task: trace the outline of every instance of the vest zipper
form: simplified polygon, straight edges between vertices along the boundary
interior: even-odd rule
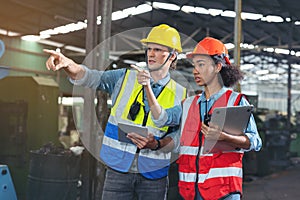
[[[196,190],[198,190],[198,185],[199,175],[198,177],[199,172],[199,168],[200,168],[199,164],[200,154],[202,143],[202,137],[203,133],[200,131],[199,135],[198,133],[199,137],[199,146],[197,154],[195,166],[196,166],[196,174],[195,189],[195,200],[196,200]],[[200,192],[199,190],[199,193],[201,196]]]
[[[145,126],[146,125],[149,112],[147,113],[145,110],[144,106],[143,105],[144,114],[144,118],[142,124],[142,126]],[[140,150],[138,147],[136,153],[139,153],[140,151]]]
[[[199,166],[200,168],[199,164],[200,154],[202,143],[202,138],[203,132],[202,134],[201,129],[198,135],[199,145],[197,146],[199,146],[197,154],[195,163],[196,169],[196,174],[195,189],[195,200],[196,200],[196,194],[198,189],[198,185],[199,175],[198,177],[199,171]],[[199,110],[200,120],[201,118],[200,122],[202,122],[201,115],[201,103],[199,103]],[[200,190],[199,193],[201,196]]]

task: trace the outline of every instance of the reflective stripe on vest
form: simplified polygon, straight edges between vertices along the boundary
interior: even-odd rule
[[[179,168],[179,186],[180,194],[186,199],[193,199],[195,195],[195,184],[198,179],[198,185],[201,196],[205,199],[218,199],[232,192],[242,192],[242,155],[241,151],[237,151],[218,153],[202,154],[202,146],[199,150],[199,136],[201,128],[201,123],[199,105],[197,102],[200,96],[195,96],[185,100],[183,104],[183,113],[182,122],[180,156],[178,160]],[[226,106],[235,106],[239,104],[242,95],[238,93],[227,90],[214,104],[210,112],[216,107]],[[196,169],[196,158],[200,150],[200,155],[199,169]],[[202,140],[203,145],[204,139],[205,139],[203,135]],[[230,186],[223,186],[228,184]]]
[[[204,183],[205,180],[208,179],[222,177],[229,177],[234,176],[242,178],[242,168],[236,167],[228,167],[224,168],[215,168],[211,169],[209,173],[203,174],[198,174],[198,183]],[[184,180],[187,182],[195,182],[196,178],[196,173],[189,173],[179,172],[179,178],[180,180]]]
[[[124,122],[122,123],[143,125],[144,120],[146,122],[145,126],[148,128],[148,132],[152,133],[158,139],[167,134],[168,127],[157,128],[151,118],[151,113],[145,114],[144,107],[142,85],[139,84],[136,77],[137,73],[135,70],[127,70],[125,74],[123,82],[115,102],[111,110],[111,112],[105,131],[102,147],[100,153],[100,157],[107,165],[116,170],[123,172],[128,172],[135,157],[137,150],[136,145],[130,143],[118,142],[118,122]],[[151,179],[155,179],[163,177],[167,175],[171,156],[171,153],[165,153],[159,150],[157,151],[153,151],[149,149],[141,149],[138,154],[138,169],[141,174],[147,178]],[[157,100],[161,106],[165,109],[172,107],[176,105],[180,105],[181,101],[186,97],[186,90],[174,81],[170,80],[161,92],[157,98]],[[127,117],[131,106],[136,99],[141,105],[140,109],[134,121],[128,119]]]

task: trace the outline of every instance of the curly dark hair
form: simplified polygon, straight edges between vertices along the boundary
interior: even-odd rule
[[[243,73],[238,66],[232,65],[231,64],[229,65],[225,63],[224,56],[216,55],[211,56],[212,59],[215,64],[220,63],[222,64],[222,69],[220,70],[220,74],[221,76],[219,78],[220,83],[224,83],[222,84],[227,87],[232,87],[244,78],[244,74]]]
[[[219,78],[222,78],[222,83],[223,81],[224,86],[229,87],[231,87],[235,85],[244,78],[244,74],[243,73],[239,68],[239,67],[232,65],[225,65],[227,66],[223,66],[220,72],[221,77]]]

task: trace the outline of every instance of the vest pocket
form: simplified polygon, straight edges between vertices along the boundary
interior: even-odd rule
[[[222,187],[223,189],[223,187],[228,189],[229,187],[229,179],[227,178],[218,177],[216,178],[211,178],[207,180],[203,183],[202,182],[201,187],[204,189],[208,189],[213,190],[214,187],[219,188],[217,187]]]
[[[206,181],[203,184],[199,184],[200,190],[201,195],[206,199],[219,199],[222,197],[227,195],[230,191],[230,186],[228,178],[213,178]]]
[[[181,196],[185,199],[194,199],[195,195],[195,183],[181,182],[179,180],[178,184],[179,192]]]

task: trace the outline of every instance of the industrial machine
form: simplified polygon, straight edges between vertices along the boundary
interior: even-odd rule
[[[268,149],[269,161],[270,166],[276,169],[277,168],[283,168],[287,167],[290,163],[290,153],[289,151],[291,139],[291,134],[293,131],[293,126],[289,129],[287,125],[287,119],[284,115],[276,114],[274,116],[266,120],[264,125],[265,133],[265,147]]]

